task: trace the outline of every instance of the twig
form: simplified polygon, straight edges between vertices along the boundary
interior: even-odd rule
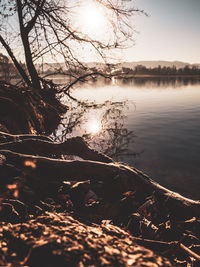
[[[171,248],[175,248],[183,252],[184,252],[185,255],[188,256],[195,258],[198,261],[200,261],[200,256],[196,253],[194,252],[183,244],[177,241],[167,242],[160,241],[154,240],[143,239],[138,237],[134,237],[134,241],[138,244],[149,248],[152,249],[154,249],[158,251],[163,251],[168,250]]]

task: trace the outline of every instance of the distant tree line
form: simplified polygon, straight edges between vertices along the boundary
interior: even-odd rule
[[[105,73],[109,73],[112,68],[113,70],[112,74],[117,74],[138,75],[136,74],[143,75],[162,75],[166,76],[175,75],[181,75],[179,76],[186,75],[199,75],[200,77],[200,69],[198,66],[194,66],[186,65],[186,66],[182,68],[178,68],[175,66],[169,67],[163,66],[163,67],[159,65],[158,67],[150,68],[145,67],[147,66],[142,65],[138,65],[134,68],[123,67],[119,69],[116,69],[116,67],[113,63],[111,66],[103,68]],[[6,81],[10,81],[11,78],[18,78],[20,77],[14,65],[8,58],[8,57],[1,53],[0,54],[0,79],[2,79]],[[59,64],[53,64],[53,63],[48,66],[47,66],[42,70],[38,64],[38,71],[45,76],[46,75],[50,75],[55,73],[66,74],[70,71],[70,73],[84,74],[83,70],[79,69],[75,69],[71,68],[71,69],[65,70],[61,67],[59,67]],[[98,72],[98,68],[94,67],[89,69],[94,72]],[[26,71],[26,66],[20,62],[20,64]]]
[[[6,80],[10,79],[9,78],[10,69],[11,65],[9,62],[9,60],[6,56],[1,53],[0,54],[0,78]]]
[[[10,78],[20,78],[20,76],[14,65],[9,59],[7,56],[1,53],[0,54],[0,79],[8,82],[12,79]],[[25,68],[25,64],[24,64],[20,62],[18,63]]]
[[[145,66],[141,65],[137,65],[134,69],[130,68],[122,67],[122,71],[123,73],[137,75],[135,74],[153,75],[200,75],[200,68],[196,66],[194,66],[186,65],[185,67],[181,68],[177,68],[176,66],[168,67],[165,66],[161,67],[160,65],[157,67],[152,68],[148,68]]]

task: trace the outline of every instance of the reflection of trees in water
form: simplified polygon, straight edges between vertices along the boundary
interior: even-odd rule
[[[130,154],[135,156],[135,152],[129,150],[130,143],[133,143],[135,135],[134,135],[133,131],[128,130],[125,124],[125,118],[126,120],[125,112],[128,108],[127,101],[119,102],[113,102],[107,101],[101,109],[101,116],[100,114],[101,121],[101,127],[102,127],[100,131],[94,135],[89,133],[84,134],[84,136],[90,145],[97,150],[101,151],[110,156],[118,160],[120,156]]]
[[[110,79],[102,77],[98,77],[98,79],[91,79],[87,81],[87,85],[93,87],[99,87],[107,85],[117,85],[122,87],[126,86],[131,87],[129,86],[140,87],[147,87],[145,88],[154,87],[163,88],[167,87],[178,88],[182,86],[200,84],[200,77],[196,76],[159,76],[146,76],[140,77],[123,77],[114,78]]]
[[[140,86],[142,87],[145,86],[152,87],[150,86],[162,87],[166,87],[171,86],[175,88],[175,87],[179,87],[183,85],[190,85],[199,84],[200,82],[200,78],[198,77],[180,77],[176,76],[178,77],[146,77],[126,78],[118,79],[117,82],[118,85],[122,85],[122,86],[126,85],[131,86],[129,85]]]
[[[195,77],[183,76],[161,76],[163,77],[155,76],[149,77],[151,76],[147,77],[133,77],[119,78],[119,77],[114,79],[115,83],[115,85],[122,86],[127,86],[148,87],[166,87],[170,86],[174,88],[179,87],[183,85],[187,86],[188,85],[192,85],[199,84],[200,82],[200,77],[194,76]],[[102,77],[99,78],[95,80],[90,80],[90,85],[93,86],[112,85],[113,83],[113,79],[106,79]]]
[[[135,136],[133,132],[127,129],[125,125],[125,118],[126,120],[125,112],[128,108],[127,101],[119,102],[115,102],[107,101],[103,104],[89,103],[90,104],[83,103],[85,104],[76,103],[72,102],[67,113],[63,118],[58,128],[53,135],[54,139],[57,141],[62,142],[71,137],[76,135],[82,136],[91,147],[112,157],[116,159],[123,155],[130,155],[135,156],[136,154],[132,151],[130,151],[130,144],[134,142],[134,138]],[[89,122],[95,120],[99,123],[100,127],[99,131],[95,133],[90,132],[88,128]]]

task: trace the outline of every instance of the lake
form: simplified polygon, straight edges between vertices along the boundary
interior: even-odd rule
[[[186,79],[152,79],[140,79],[118,80],[113,79],[112,82],[105,82],[99,80],[90,84],[83,84],[72,91],[72,95],[82,100],[96,101],[98,104],[108,100],[112,102],[117,102],[124,101],[121,107],[117,106],[116,113],[112,105],[111,119],[112,125],[116,126],[118,122],[120,127],[127,130],[134,133],[134,138],[127,143],[128,152],[119,154],[117,159],[141,170],[153,179],[169,189],[174,190],[194,199],[200,199],[200,80]],[[94,110],[87,111],[85,118],[77,131],[82,132],[90,131],[93,139],[98,136],[102,126],[102,114],[103,106]],[[109,125],[108,115],[106,125]],[[86,125],[90,130],[86,129]]]

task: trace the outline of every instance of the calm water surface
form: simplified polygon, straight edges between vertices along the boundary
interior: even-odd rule
[[[135,82],[133,79],[125,82],[118,80],[108,84],[104,84],[97,82],[92,85],[82,85],[73,92],[73,96],[83,100],[94,100],[102,104],[105,100],[118,101],[127,100],[128,109],[124,110],[126,117],[125,122],[125,126],[135,134],[134,143],[131,143],[129,149],[134,152],[139,152],[138,157],[130,156],[123,156],[119,159],[143,171],[155,180],[170,189],[175,190],[189,197],[200,199],[200,82],[179,82],[173,81],[163,82],[157,81]]]

